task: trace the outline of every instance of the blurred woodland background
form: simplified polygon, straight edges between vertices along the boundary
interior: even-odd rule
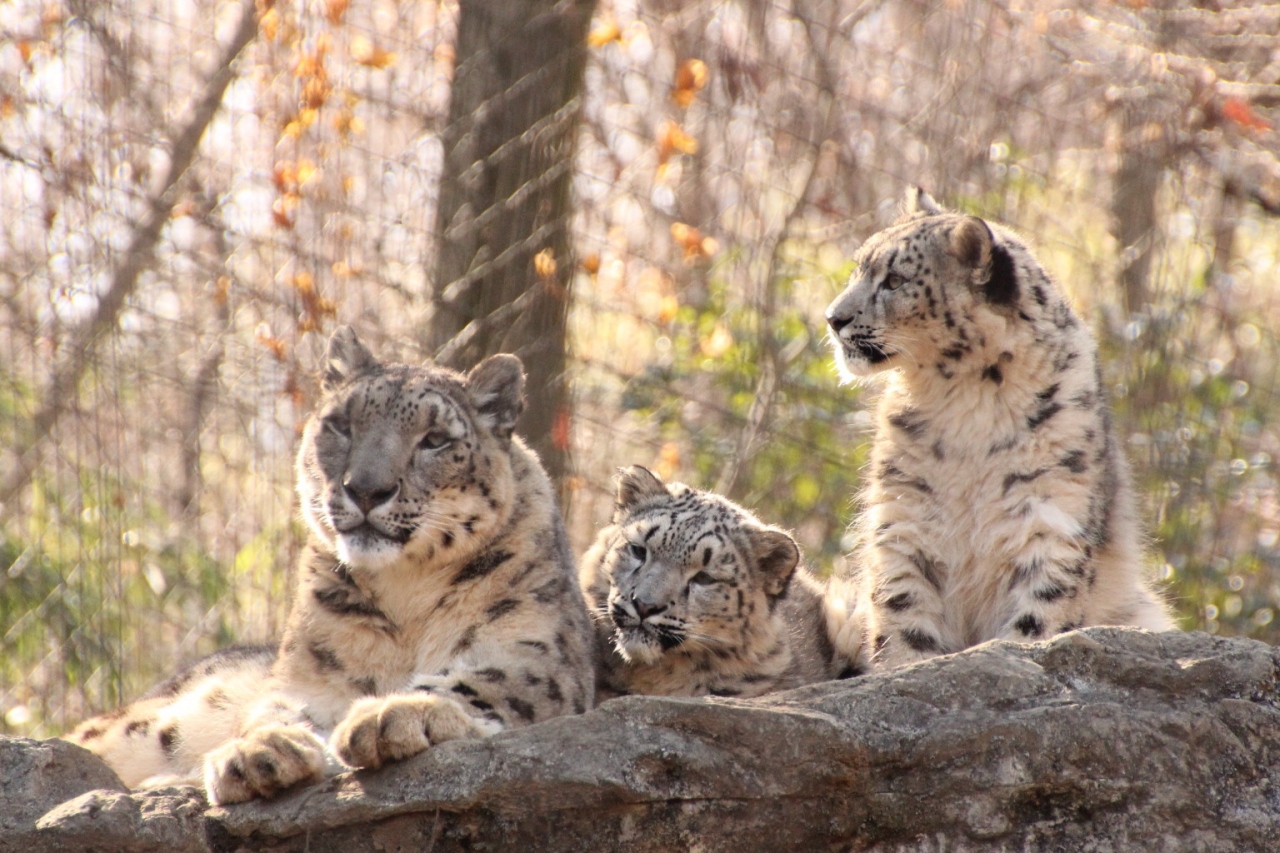
[[[870,391],[839,385],[824,338],[822,310],[848,277],[851,250],[892,218],[905,186],[920,183],[946,204],[1010,223],[1029,235],[1102,340],[1108,383],[1145,502],[1153,559],[1186,628],[1280,641],[1280,350],[1280,6],[1234,0],[1039,3],[1035,0],[247,0],[0,0],[0,732],[44,736],[140,692],[172,667],[229,642],[269,640],[280,631],[301,536],[290,487],[293,446],[318,389],[312,376],[329,331],[345,321],[381,354],[468,366],[488,351],[517,351],[529,367],[531,408],[520,425],[559,481],[575,547],[582,550],[611,510],[613,468],[631,462],[730,495],[797,534],[815,570],[839,566],[867,451]]]

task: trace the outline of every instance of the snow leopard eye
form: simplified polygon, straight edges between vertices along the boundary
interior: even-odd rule
[[[886,276],[885,285],[889,290],[896,290],[906,283],[907,279],[898,273],[891,272]]]
[[[424,450],[438,450],[452,443],[452,438],[447,434],[443,432],[433,430],[425,435],[419,442],[418,447]]]
[[[349,440],[351,436],[350,433],[350,424],[345,418],[337,415],[333,415],[324,418],[322,422],[323,428],[331,432],[343,440]]]
[[[699,571],[689,581],[690,584],[705,585],[715,583],[715,580],[712,575],[705,571]]]
[[[644,546],[634,543],[629,543],[629,550],[632,556],[637,560],[642,563],[647,559],[647,550]]]

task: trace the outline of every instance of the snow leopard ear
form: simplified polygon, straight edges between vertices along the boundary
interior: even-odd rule
[[[904,217],[912,218],[916,216],[927,215],[936,215],[944,213],[943,209],[932,197],[929,193],[919,186],[908,187],[903,203],[903,211]]]
[[[753,556],[756,562],[766,593],[771,597],[777,597],[785,592],[797,567],[800,557],[798,546],[792,537],[781,529],[773,527],[748,528],[747,533]]]
[[[353,328],[348,325],[344,325],[337,328],[329,339],[324,367],[321,372],[321,382],[324,392],[332,391],[357,376],[372,370],[378,366],[378,361],[358,338]]]
[[[479,420],[496,436],[502,439],[510,438],[517,420],[524,409],[525,376],[522,363],[518,357],[510,354],[496,354],[485,359],[467,375],[466,383],[472,402],[479,416]]]
[[[670,494],[664,483],[652,472],[639,464],[619,469],[615,505],[616,516],[620,516],[646,499],[659,496],[665,497]]]
[[[964,216],[950,233],[948,252],[968,268],[977,271],[985,271],[991,261],[994,239],[990,228],[982,219],[972,216]]]
[[[1012,258],[1006,249],[995,241],[993,233],[987,223],[978,217],[966,216],[953,229],[949,238],[948,252],[972,272],[972,281],[991,304],[1006,307],[1014,305],[1017,301],[1018,287],[1016,271]]]

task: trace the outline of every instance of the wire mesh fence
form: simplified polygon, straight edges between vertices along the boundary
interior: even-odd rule
[[[841,288],[858,242],[891,220],[905,185],[922,184],[951,206],[1006,221],[1029,236],[1100,336],[1114,404],[1144,496],[1153,562],[1187,628],[1280,638],[1280,512],[1274,460],[1280,427],[1274,324],[1280,233],[1278,7],[1241,2],[1203,9],[1189,3],[885,2],[834,0],[484,4],[468,2],[234,2],[9,0],[0,16],[0,733],[54,735],[84,715],[135,695],[176,664],[231,641],[267,641],[281,626],[300,540],[291,491],[293,442],[318,390],[312,376],[329,330],[345,321],[383,354],[465,365],[487,351],[516,350],[531,368],[530,411],[522,426],[560,480],[572,538],[580,552],[611,509],[613,468],[630,462],[734,497],[795,532],[815,570],[839,567],[867,452],[871,391],[839,385],[824,340],[822,309]]]

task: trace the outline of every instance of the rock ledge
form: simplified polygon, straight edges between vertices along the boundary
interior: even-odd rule
[[[612,700],[593,712],[499,735],[487,741],[445,744],[392,768],[344,775],[273,801],[206,810],[198,791],[175,788],[130,795],[93,755],[63,742],[0,739],[0,850],[42,851],[334,851],[525,849],[564,851],[766,851],[827,848],[861,851],[1142,850],[1271,851],[1280,839],[1280,652],[1262,643],[1189,633],[1150,634],[1122,629],[1090,629],[1031,646],[994,643],[889,674],[816,685],[754,701],[635,698]]]

